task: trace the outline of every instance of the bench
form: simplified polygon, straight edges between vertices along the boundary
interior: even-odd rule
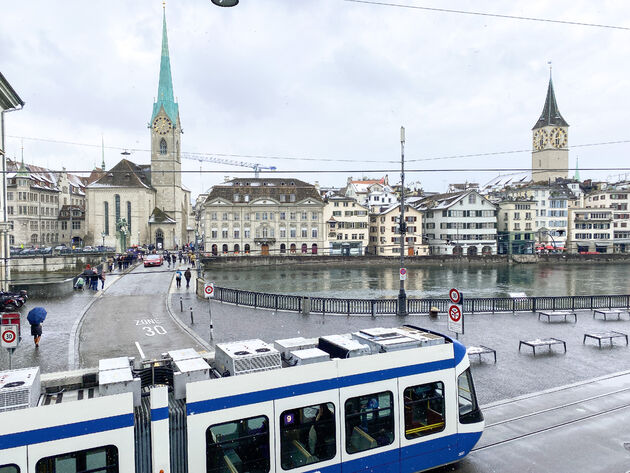
[[[297,458],[293,458],[298,466],[309,464],[318,461],[318,458],[310,453],[307,448],[303,445],[297,440],[292,440],[293,447],[295,447],[294,451],[297,455]]]
[[[490,348],[483,345],[477,346],[468,346],[467,351],[468,355],[479,355],[479,362],[483,361],[482,360],[482,355],[487,354],[492,354],[494,357],[494,363],[496,363],[496,350]]]
[[[551,318],[556,317],[563,317],[565,322],[567,321],[567,316],[572,315],[574,318],[574,323],[577,323],[577,313],[574,311],[558,311],[546,312],[542,311],[538,313],[538,320],[540,320],[542,316],[546,316],[549,323],[551,320]]]
[[[622,313],[628,314],[630,317],[630,310],[622,309],[611,309],[607,310],[603,309],[596,309],[598,310],[593,310],[593,318],[596,318],[596,314],[600,314],[604,316],[604,320],[607,320],[607,316],[612,315],[616,315],[618,320],[619,320]]]
[[[524,345],[528,346],[532,348],[534,356],[536,355],[536,347],[544,346],[548,346],[550,352],[552,345],[562,344],[564,348],[564,352],[566,353],[566,342],[562,340],[555,338],[547,338],[545,339],[523,340],[519,341],[519,351],[521,350],[521,346]]]
[[[599,346],[600,350],[602,346],[602,339],[609,339],[611,347],[613,343],[613,338],[625,338],[626,344],[628,346],[628,335],[624,333],[615,331],[609,331],[607,332],[593,332],[585,333],[583,341],[583,345],[585,343],[587,338],[595,339],[599,341]]]
[[[378,444],[375,439],[359,427],[355,426],[352,433],[350,440],[350,444],[355,452],[363,451],[374,448],[378,447]]]

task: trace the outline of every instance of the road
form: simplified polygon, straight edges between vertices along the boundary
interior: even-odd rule
[[[92,305],[83,318],[79,335],[79,367],[97,367],[99,359],[123,356],[132,356],[147,359],[159,358],[162,353],[179,348],[192,348],[203,352],[203,347],[178,326],[168,314],[166,308],[167,293],[173,277],[173,272],[165,265],[161,267],[137,267],[104,292],[98,300]]]

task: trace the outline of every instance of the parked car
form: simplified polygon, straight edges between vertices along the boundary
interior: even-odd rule
[[[84,247],[83,248],[83,252],[89,252],[96,251],[96,249],[91,246],[86,246]]]
[[[161,266],[163,263],[163,259],[162,255],[154,254],[149,254],[151,255],[147,255],[144,259],[144,267],[153,266]]]

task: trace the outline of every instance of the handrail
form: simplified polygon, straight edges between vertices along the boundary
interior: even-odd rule
[[[364,316],[393,315],[397,313],[397,299],[355,299],[315,297],[303,295],[291,295],[259,292],[220,287],[216,286],[215,291],[215,299],[221,302],[232,303],[241,306],[306,313],[331,314],[341,314],[349,316]],[[555,311],[564,310],[630,309],[630,295],[615,295],[542,296],[515,298],[508,297],[486,298],[464,298],[463,310],[467,313],[483,312],[488,313]],[[447,299],[419,299],[407,298],[407,314],[428,314],[433,306],[440,312],[446,312],[451,302]]]

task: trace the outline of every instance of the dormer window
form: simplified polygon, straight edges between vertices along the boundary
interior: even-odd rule
[[[160,154],[162,155],[166,155],[167,153],[167,144],[165,139],[163,137],[160,141],[160,146],[159,144],[160,150]]]

